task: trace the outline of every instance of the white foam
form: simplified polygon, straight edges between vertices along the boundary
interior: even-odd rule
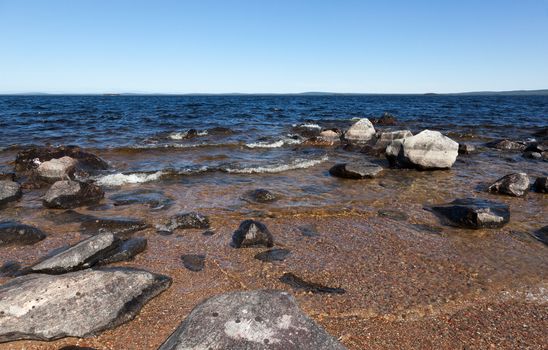
[[[260,142],[245,144],[246,147],[251,148],[277,148],[281,147],[285,145],[298,144],[302,143],[302,141],[297,139],[289,138],[284,138],[284,139],[273,142]]]
[[[185,138],[188,134],[187,132],[178,132],[174,133],[171,133],[168,137],[173,140],[181,140]]]
[[[102,186],[118,186],[126,184],[134,184],[147,182],[159,180],[163,174],[163,172],[159,171],[158,172],[149,174],[145,173],[139,173],[127,174],[119,173],[107,175],[98,178],[96,182]]]
[[[297,159],[289,164],[285,164],[272,166],[258,167],[253,168],[233,169],[229,168],[224,171],[231,173],[249,174],[254,173],[275,173],[282,172],[290,170],[310,168],[328,160],[328,156],[325,156],[320,159]]]
[[[305,123],[303,124],[294,124],[291,126],[296,127],[300,127],[314,129],[321,129],[321,126],[317,125],[319,124],[309,123]]]

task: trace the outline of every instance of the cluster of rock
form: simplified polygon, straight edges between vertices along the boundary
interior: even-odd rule
[[[493,141],[486,144],[487,147],[498,149],[504,151],[513,151],[522,152],[523,157],[535,160],[541,160],[548,161],[548,139],[545,138],[543,141],[515,141],[506,139]]]

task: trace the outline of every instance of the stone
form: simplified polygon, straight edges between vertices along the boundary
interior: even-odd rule
[[[533,237],[546,245],[548,245],[548,225],[547,225],[533,232]]]
[[[144,205],[148,206],[151,210],[158,210],[165,209],[171,206],[173,202],[172,199],[164,195],[164,193],[160,191],[147,189],[139,189],[137,190],[127,191],[118,193],[110,196],[110,200],[112,200],[115,206],[120,206],[137,204]]]
[[[530,185],[529,178],[526,173],[512,173],[514,174],[509,174],[499,179],[491,185],[489,186],[488,191],[490,192],[508,195],[517,197],[524,196],[528,192]]]
[[[134,318],[144,304],[170,286],[171,278],[155,274],[143,270],[124,268],[90,269],[60,275],[32,274],[15,278],[0,287],[0,342],[5,342],[25,339],[44,340],[51,340],[67,337],[89,337],[127,322]]]
[[[378,150],[378,153],[385,153],[387,146],[393,142],[391,141],[407,138],[414,135],[408,130],[397,130],[395,131],[386,131],[377,133],[377,139],[375,145],[372,147],[376,150]]]
[[[466,143],[459,143],[458,153],[461,154],[470,154],[474,152],[475,152],[476,149],[474,145]]]
[[[269,191],[265,189],[254,189],[256,190],[251,190],[246,192],[243,196],[242,199],[246,200],[247,201],[259,203],[267,203],[275,201],[278,199],[276,195]]]
[[[118,237],[125,238],[129,237],[132,234],[150,227],[146,222],[140,219],[120,217],[103,218],[90,216],[87,219],[83,220],[80,226],[80,230],[83,234],[94,235],[101,233],[111,233]]]
[[[418,134],[410,137],[393,141],[386,149],[386,155],[391,165],[396,167],[407,168],[415,168],[421,170],[449,169],[454,163],[458,155],[458,143],[436,131],[424,130]]]
[[[508,205],[493,201],[474,198],[466,198],[464,199],[457,199],[448,204],[435,206],[430,207],[433,212],[441,216],[445,223],[451,226],[474,229],[489,228],[500,228],[510,221],[510,211]]]
[[[255,259],[265,262],[282,261],[291,253],[290,250],[286,249],[276,248],[277,249],[272,249],[259,253],[254,256]]]
[[[54,159],[62,158],[66,156],[77,160],[79,169],[91,173],[108,169],[108,163],[97,156],[91,153],[85,151],[79,147],[75,146],[61,146],[59,147],[31,147],[21,151],[17,154],[15,162],[15,168],[17,172],[23,172],[36,169],[42,163]]]
[[[490,142],[489,141],[486,145],[487,147],[494,148],[502,150],[513,151],[513,150],[522,151],[526,149],[527,145],[525,142],[519,141],[514,141],[503,139],[505,140],[498,140]]]
[[[9,180],[0,180],[0,207],[10,202],[18,200],[22,197],[22,193],[21,188],[19,184],[13,181]]]
[[[322,130],[318,136],[317,135],[317,140],[319,143],[323,143],[332,144],[338,143],[341,141],[342,133],[339,129],[325,129],[327,130]]]
[[[32,226],[26,225],[16,221],[6,220],[4,221],[0,221],[0,246],[15,245],[30,245],[38,242],[46,238],[46,234],[37,228]]]
[[[137,255],[145,250],[147,246],[147,239],[142,237],[137,237],[135,238],[131,238],[125,241],[118,245],[115,250],[110,252],[109,255],[101,259],[97,263],[97,265],[104,265],[124,261],[128,261],[132,259]]]
[[[373,124],[366,118],[362,118],[352,125],[345,134],[344,137],[346,140],[360,142],[366,142],[370,140],[374,137],[376,133]]]
[[[548,193],[548,177],[537,177],[533,186],[535,191],[535,192],[542,193]]]
[[[385,112],[381,117],[373,121],[377,125],[391,126],[397,124],[397,120],[396,117],[389,113]]]
[[[43,205],[48,208],[65,209],[70,209],[85,205],[98,204],[104,196],[103,190],[98,186],[91,183],[68,180],[64,180],[55,182],[46,193],[43,199]]]
[[[340,343],[301,311],[297,305],[295,299],[289,294],[281,291],[271,290],[257,290],[231,292],[210,298],[195,307],[187,317],[165,342],[157,350],[210,349],[236,349],[259,350],[277,349],[292,350],[303,349],[326,350],[341,350],[345,349]]]
[[[372,178],[376,177],[383,171],[382,167],[376,164],[370,162],[362,161],[357,162],[337,164],[330,169],[329,172],[332,176],[349,179],[359,179]]]
[[[310,237],[315,237],[319,236],[319,234],[315,225],[301,225],[303,226],[299,226],[298,229],[301,233],[303,236]]]
[[[19,273],[22,267],[20,263],[16,261],[5,261],[0,268],[0,276],[6,276],[10,277],[14,276]]]
[[[50,181],[54,181],[61,180],[68,178],[74,171],[78,163],[76,159],[66,156],[60,158],[56,158],[40,163],[36,171],[39,177],[46,180]]]
[[[396,210],[390,209],[381,209],[383,210],[378,210],[378,215],[382,217],[386,217],[397,221],[405,221],[409,219],[409,216],[404,212]]]
[[[318,137],[321,131],[321,127],[313,122],[308,122],[310,123],[304,123],[296,125],[293,125],[292,130],[292,132],[296,133],[303,137],[308,138]]]
[[[339,294],[344,294],[346,291],[342,288],[338,288],[328,287],[318,283],[306,281],[292,273],[285,273],[280,277],[280,281],[296,289],[299,289],[307,292],[316,293]]]
[[[181,213],[174,216],[164,225],[158,225],[156,226],[159,232],[164,232],[164,234],[168,232],[171,234],[174,230],[179,229],[208,229],[210,226],[209,218],[207,216],[194,212],[187,213]]]
[[[191,271],[196,272],[198,272],[204,269],[205,265],[205,255],[199,254],[186,254],[181,256],[181,259],[183,263],[184,267]]]
[[[238,229],[233,233],[232,240],[232,246],[236,248],[255,247],[264,246],[269,248],[273,246],[273,237],[267,227],[262,223],[258,221],[250,220],[244,220],[240,225]]]

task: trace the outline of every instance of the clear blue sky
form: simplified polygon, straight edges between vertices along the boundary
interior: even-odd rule
[[[289,92],[316,91],[355,92],[449,92],[477,90],[548,89],[548,0],[369,1],[229,0],[156,1],[122,0],[84,0],[56,1],[0,0],[0,93],[23,92],[67,92],[71,93],[144,92],[186,93],[193,92]]]

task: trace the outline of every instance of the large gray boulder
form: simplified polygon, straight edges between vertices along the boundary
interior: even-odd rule
[[[526,173],[512,173],[514,174],[509,174],[499,179],[491,185],[489,186],[488,191],[490,192],[508,195],[517,197],[524,196],[528,191],[530,187],[530,183],[529,178]]]
[[[341,344],[299,309],[294,298],[287,293],[273,290],[259,290],[255,291],[235,292],[220,295],[206,300],[194,308],[190,314],[158,350],[208,349],[213,350],[230,349],[234,350],[275,349],[293,350],[302,349],[327,350],[341,350],[346,348]]]
[[[66,209],[70,209],[85,205],[98,204],[104,196],[103,190],[98,186],[91,183],[68,180],[55,182],[46,193],[43,199],[43,205],[49,208]]]
[[[38,242],[46,238],[46,234],[37,228],[14,221],[8,220],[0,221],[0,246],[15,245],[30,245]]]
[[[357,142],[366,142],[370,140],[374,137],[376,133],[373,124],[366,118],[362,118],[352,125],[343,136],[347,140]]]
[[[334,165],[329,171],[331,175],[337,177],[341,178],[354,179],[359,179],[372,178],[376,177],[383,171],[382,167],[376,164],[370,162],[364,161],[347,163],[338,164]]]
[[[474,229],[491,228],[498,228],[502,227],[510,221],[510,211],[507,204],[476,198],[466,198],[464,199],[457,199],[447,204],[432,206],[432,211],[440,216],[445,223],[451,226]]]
[[[56,158],[40,163],[36,171],[38,175],[43,179],[50,181],[61,180],[67,178],[75,169],[78,163],[76,159],[66,156],[60,158]]]
[[[112,269],[94,270],[90,269],[61,275],[33,274],[16,278],[0,287],[0,342],[4,342],[24,339],[51,340],[66,337],[86,337],[95,335],[104,330],[113,328],[132,319],[148,301],[170,286],[171,278],[136,269],[110,268]]]
[[[422,170],[447,169],[453,165],[458,155],[458,143],[436,131],[424,130],[418,134],[410,137],[393,141],[386,149],[386,155],[392,166],[407,168],[414,168]]]
[[[7,180],[0,180],[0,206],[13,201],[17,200],[22,197],[22,192],[19,184],[13,181]]]

